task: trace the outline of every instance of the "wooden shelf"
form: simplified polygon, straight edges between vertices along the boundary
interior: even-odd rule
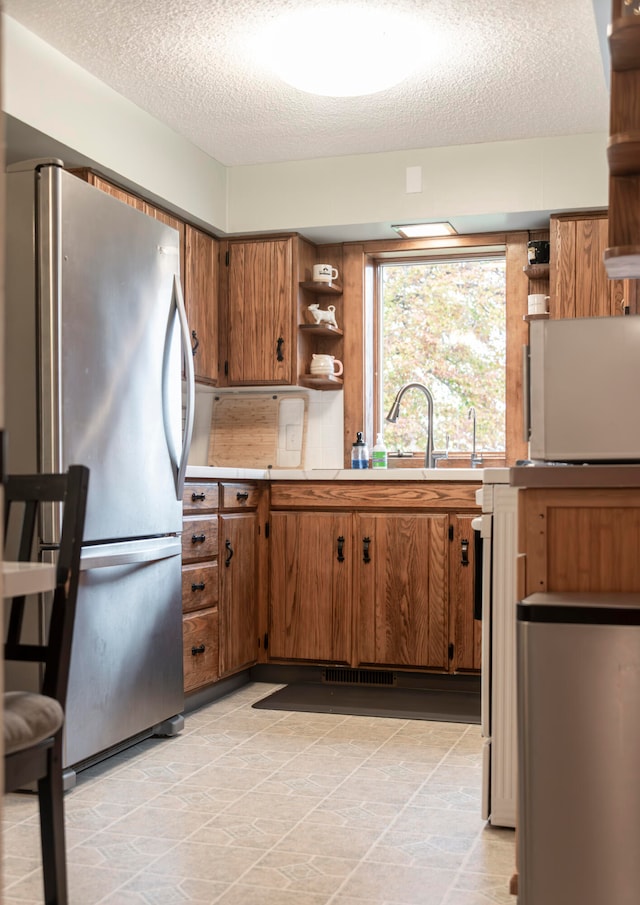
[[[318,336],[330,336],[338,338],[344,335],[341,329],[325,323],[326,324],[307,324],[299,325],[299,330]]]
[[[523,320],[526,322],[530,322],[536,320],[544,320],[549,319],[550,315],[549,312],[539,314],[531,314],[523,315]]]
[[[611,67],[613,71],[624,71],[640,69],[640,17],[625,16],[615,20],[608,28],[608,37],[611,60]]]
[[[321,376],[317,376],[309,374],[304,374],[299,379],[299,384],[311,388],[321,390],[340,390],[343,386],[343,378],[331,375]]]
[[[604,253],[604,262],[608,277],[611,279],[640,279],[640,245],[632,246],[611,247],[606,249]]]
[[[342,287],[337,284],[311,281],[304,281],[299,284],[301,288],[319,294],[336,295],[342,295]]]
[[[550,266],[548,262],[544,264],[532,264],[523,267],[523,271],[530,280],[537,279],[548,279],[550,275]]]
[[[611,136],[608,142],[607,155],[610,173],[613,176],[631,176],[640,174],[640,131],[634,131],[622,133]]]

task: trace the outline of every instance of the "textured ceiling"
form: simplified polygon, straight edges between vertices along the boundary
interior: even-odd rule
[[[227,166],[592,132],[607,131],[608,98],[591,0],[410,0],[366,0],[366,8],[387,7],[418,17],[428,28],[433,41],[416,73],[399,86],[374,95],[357,98],[318,97],[295,90],[264,70],[248,50],[249,40],[284,10],[337,4],[315,0],[3,0],[5,12],[74,61]],[[330,41],[326,41],[325,66],[332,66]]]

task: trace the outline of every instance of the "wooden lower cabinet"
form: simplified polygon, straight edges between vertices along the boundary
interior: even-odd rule
[[[186,481],[183,497],[182,572],[183,637],[183,656],[184,690],[187,693],[215,682],[219,677],[218,598],[218,485],[214,482],[201,482]]]
[[[220,515],[220,677],[225,676],[254,664],[257,658],[258,646],[257,560],[258,520],[255,512]]]
[[[272,512],[270,519],[270,562],[271,566],[269,652],[271,658],[306,661],[326,661],[348,664],[351,656],[352,522],[350,513],[328,512]]]
[[[379,665],[446,670],[448,666],[448,514],[405,514],[373,513],[356,515],[356,551],[357,617],[355,623],[355,665]]]
[[[185,693],[189,692],[213,682],[218,678],[218,609],[209,609],[190,614],[183,617],[183,657],[184,689]]]
[[[466,514],[450,514],[449,577],[449,602],[451,669],[455,672],[476,672],[481,670],[481,620],[475,618],[476,604],[476,593],[481,596],[481,589],[476,587],[476,565],[475,544],[475,533],[471,523],[475,516]]]
[[[480,623],[474,621],[474,536],[471,528],[476,486],[396,484],[335,482],[331,484],[272,485],[270,523],[270,586],[268,634],[270,660],[447,672],[477,672],[480,668]],[[472,511],[452,512],[451,506],[459,506]]]

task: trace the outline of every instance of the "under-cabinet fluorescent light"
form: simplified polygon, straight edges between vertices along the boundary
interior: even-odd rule
[[[392,229],[396,230],[402,238],[425,238],[438,237],[450,235],[457,235],[456,230],[447,222],[428,223],[399,225],[393,225]]]

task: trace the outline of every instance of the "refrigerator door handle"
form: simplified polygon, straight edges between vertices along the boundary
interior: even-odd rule
[[[182,447],[176,473],[176,499],[182,501],[189,452],[192,440],[195,404],[195,384],[193,358],[191,340],[182,291],[178,275],[174,273],[172,295],[172,308],[174,305],[179,320],[182,352],[186,383],[186,399],[184,425],[182,439]],[[164,362],[164,385],[166,389],[168,378],[168,371],[170,364],[168,352],[170,341],[170,335],[168,334]]]
[[[81,571],[124,565],[152,562],[180,555],[181,551],[181,543],[179,537],[172,537],[153,538],[140,541],[116,543],[83,548],[81,555],[80,567]]]

